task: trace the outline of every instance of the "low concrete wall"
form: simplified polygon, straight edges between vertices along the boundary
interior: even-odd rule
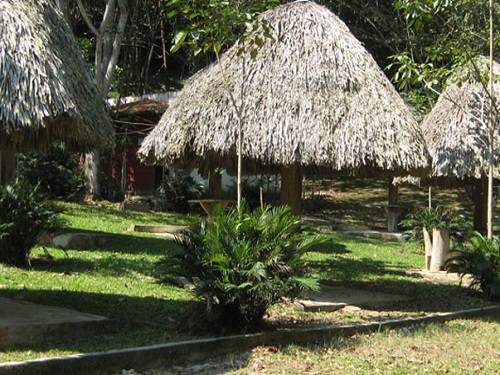
[[[356,325],[332,326],[307,329],[285,330],[252,334],[195,340],[159,345],[104,352],[34,360],[22,362],[0,364],[0,375],[42,375],[113,374],[119,373],[123,369],[134,369],[140,371],[207,360],[219,355],[242,352],[261,345],[277,345],[322,343],[327,342],[335,337],[352,335],[356,333],[365,333],[406,327],[437,322],[443,322],[456,319],[500,313],[500,306],[491,306],[482,308],[466,310],[457,312],[433,314],[427,316]]]

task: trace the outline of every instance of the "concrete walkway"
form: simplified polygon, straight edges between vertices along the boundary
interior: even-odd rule
[[[0,346],[4,346],[29,342],[35,339],[42,338],[48,334],[58,337],[63,336],[74,335],[78,336],[86,332],[96,332],[91,329],[108,320],[101,316],[89,314],[63,308],[35,304],[28,302],[2,298],[0,296]]]

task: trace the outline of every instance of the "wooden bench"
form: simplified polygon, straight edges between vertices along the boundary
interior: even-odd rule
[[[188,200],[189,204],[199,204],[210,219],[213,218],[216,206],[221,206],[224,210],[232,201],[228,200],[216,199],[198,199],[194,200]]]

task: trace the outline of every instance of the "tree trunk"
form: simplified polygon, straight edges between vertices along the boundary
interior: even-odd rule
[[[430,265],[430,272],[437,272],[442,270],[443,266],[449,255],[450,247],[450,238],[449,231],[445,229],[433,229],[432,251],[432,255]]]
[[[482,233],[482,234],[486,234],[487,228],[487,221],[488,199],[488,179],[485,175],[480,179],[476,180],[474,188],[474,229]]]
[[[398,186],[394,185],[391,180],[389,183],[388,192],[388,204],[391,205],[397,205],[398,203]]]
[[[87,192],[93,197],[99,197],[101,192],[100,185],[99,177],[100,165],[100,155],[99,151],[94,151],[85,155],[85,160],[84,171],[86,178]]]
[[[432,255],[432,247],[433,245],[431,235],[427,229],[423,228],[424,247],[425,249],[425,270],[430,270],[431,261]]]
[[[16,153],[11,150],[5,151],[0,152],[0,185],[2,186],[7,185],[11,183],[15,180],[16,174],[17,162]]]
[[[209,197],[212,198],[217,199],[221,199],[223,194],[222,193],[222,177],[221,173],[215,170],[211,170],[209,176]]]
[[[302,193],[303,171],[301,165],[297,163],[290,166],[283,166],[281,170],[281,190],[280,199],[282,204],[287,204],[292,210],[293,214],[300,214],[302,207]]]

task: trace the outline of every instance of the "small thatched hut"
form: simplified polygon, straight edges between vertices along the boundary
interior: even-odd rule
[[[102,96],[98,91],[95,80],[83,59],[81,53],[70,29],[53,0],[0,0],[0,150],[3,157],[3,170],[4,180],[11,171],[6,170],[11,163],[14,153],[23,149],[44,148],[54,140],[63,140],[71,147],[84,150],[112,144],[113,131]]]
[[[282,200],[290,204],[295,211],[300,211],[300,195],[302,180],[301,167],[309,166],[338,171],[368,168],[393,174],[426,167],[428,163],[426,147],[417,124],[403,101],[372,57],[338,17],[326,8],[309,1],[295,1],[263,13],[260,18],[271,26],[273,38],[267,40],[254,58],[250,53],[240,54],[241,44],[236,44],[221,57],[222,70],[218,64],[212,65],[193,76],[174,100],[158,125],[145,140],[140,150],[140,156],[146,161],[160,163],[192,162],[200,165],[223,166],[234,165],[237,138],[238,118],[229,93],[233,94],[243,114],[243,155],[247,166],[252,163],[269,168],[282,168]]]
[[[432,179],[437,183],[453,180],[457,183],[465,184],[474,183],[476,204],[475,215],[475,228],[483,231],[486,227],[486,208],[487,196],[486,192],[489,154],[488,146],[489,132],[488,128],[489,114],[489,97],[484,84],[480,83],[476,78],[478,74],[483,75],[487,74],[489,64],[486,58],[479,58],[467,66],[451,78],[446,89],[440,96],[432,111],[424,120],[422,126],[425,139],[432,158]],[[495,164],[500,168],[500,117],[496,116],[496,125],[494,155]],[[500,64],[494,62],[494,90],[496,102],[500,104]]]

